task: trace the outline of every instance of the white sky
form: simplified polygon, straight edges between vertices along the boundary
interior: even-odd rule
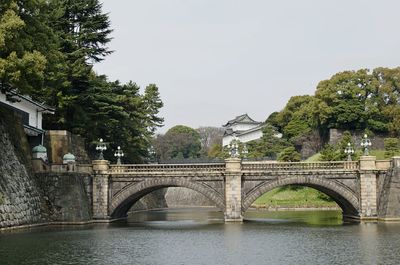
[[[289,98],[294,95],[313,94],[319,81],[329,78],[336,72],[363,68],[388,67],[400,66],[400,29],[399,19],[400,1],[394,0],[274,0],[149,0],[141,1],[103,0],[103,11],[109,13],[114,33],[110,48],[116,52],[95,66],[96,72],[108,75],[111,80],[118,79],[123,82],[131,80],[143,87],[150,83],[157,84],[165,106],[159,114],[165,118],[165,126],[158,131],[163,132],[175,125],[181,124],[196,128],[200,126],[219,126],[238,115],[247,113],[256,120],[264,121],[271,112],[281,110]]]

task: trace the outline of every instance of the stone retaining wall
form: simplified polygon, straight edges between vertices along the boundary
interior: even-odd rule
[[[67,173],[36,173],[35,175],[39,188],[41,196],[47,206],[47,211],[44,212],[45,219],[49,221],[74,222],[78,222],[87,221],[92,219],[91,209],[92,187],[92,178],[89,174]]]
[[[0,109],[0,194],[2,194],[2,202],[0,205],[0,228],[36,223],[44,221],[43,214],[42,203],[39,192],[31,171],[30,160],[30,148],[21,123],[18,118],[10,111]]]

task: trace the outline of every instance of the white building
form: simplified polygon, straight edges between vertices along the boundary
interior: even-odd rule
[[[24,127],[25,133],[29,136],[31,144],[35,145],[43,143],[43,136],[45,132],[42,128],[42,122],[43,114],[54,114],[54,109],[42,103],[32,100],[30,97],[17,94],[12,95],[13,99],[12,101],[7,99],[6,95],[0,92],[0,106],[13,110],[16,114],[20,116],[22,122]]]
[[[242,115],[238,116],[234,119],[229,121],[223,126],[225,129],[222,145],[227,146],[233,139],[237,138],[239,141],[244,143],[261,138],[263,134],[262,129],[265,123],[255,121],[246,114]]]

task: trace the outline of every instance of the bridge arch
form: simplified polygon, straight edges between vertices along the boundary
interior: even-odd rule
[[[265,193],[272,190],[272,189],[288,185],[297,185],[310,187],[320,191],[328,195],[340,206],[343,211],[343,215],[348,216],[359,216],[359,200],[355,192],[341,183],[335,180],[330,180],[314,176],[298,176],[288,177],[286,176],[272,181],[267,181],[249,191],[242,203],[242,212],[244,213],[251,205],[255,200]]]
[[[223,211],[225,206],[223,196],[218,192],[211,187],[199,182],[189,180],[180,178],[159,178],[155,179],[147,180],[136,183],[131,184],[118,193],[112,198],[110,206],[109,211],[111,218],[119,218],[126,217],[127,212],[134,203],[144,196],[154,191],[162,188],[173,187],[181,187],[190,189],[198,192],[202,194],[213,202],[219,209]]]

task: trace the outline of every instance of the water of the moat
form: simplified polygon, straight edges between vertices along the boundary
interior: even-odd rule
[[[175,210],[136,213],[129,218],[129,223],[105,225],[95,225],[75,227],[64,227],[38,228],[27,231],[0,233],[0,264],[41,264],[97,264],[205,264],[209,265],[220,264],[400,264],[400,223],[348,223],[342,221],[340,211],[288,212],[264,212],[248,211],[245,223],[223,224],[222,213],[207,209],[177,209]]]

